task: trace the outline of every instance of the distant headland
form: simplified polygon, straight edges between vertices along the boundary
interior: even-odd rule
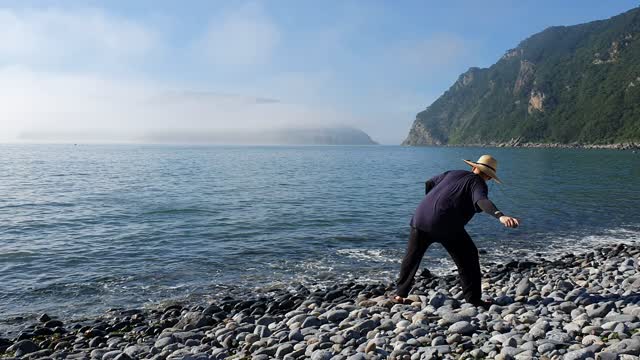
[[[360,129],[348,127],[303,127],[299,128],[260,129],[240,130],[180,130],[152,131],[139,134],[124,134],[104,132],[100,133],[72,132],[57,132],[35,131],[22,133],[19,140],[31,142],[80,143],[144,143],[157,144],[242,145],[374,145],[378,144],[370,136]]]
[[[471,68],[460,76],[447,91],[417,116],[403,145],[419,146],[466,145],[472,144],[538,147],[588,147],[592,145],[609,146],[613,148],[634,148],[640,141],[640,74],[637,70],[640,65],[640,7],[608,19],[572,26],[553,26],[522,41],[516,48],[507,51],[495,64],[488,68]]]

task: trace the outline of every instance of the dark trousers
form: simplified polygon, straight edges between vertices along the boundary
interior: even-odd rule
[[[437,242],[443,245],[457,266],[458,271],[464,296],[467,302],[474,303],[478,303],[481,299],[481,272],[479,262],[478,250],[470,237],[464,229],[437,236],[412,227],[408,243],[406,254],[401,264],[400,273],[397,283],[397,289],[396,294],[402,297],[407,297],[413,284],[415,276],[425,252],[432,243]]]

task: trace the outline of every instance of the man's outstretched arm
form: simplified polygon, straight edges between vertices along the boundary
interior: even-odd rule
[[[477,201],[476,204],[481,210],[493,216],[498,219],[505,226],[511,228],[515,228],[519,226],[519,220],[513,217],[507,216],[499,210],[496,207],[491,200],[485,198]]]

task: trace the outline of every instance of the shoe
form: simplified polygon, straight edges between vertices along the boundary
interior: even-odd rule
[[[486,301],[480,300],[478,301],[472,302],[471,304],[477,307],[480,307],[484,309],[484,310],[488,310],[494,303],[491,301]]]
[[[392,301],[397,304],[411,304],[412,302],[412,301],[406,298],[402,297],[398,295],[396,295],[392,297]]]
[[[425,268],[424,268],[420,274],[418,278],[427,279],[435,278],[435,275],[432,273],[431,273],[429,269]]]

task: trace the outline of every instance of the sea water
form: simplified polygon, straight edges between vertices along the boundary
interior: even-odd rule
[[[482,252],[481,262],[504,261],[538,254],[553,255],[563,251],[588,251],[593,245],[637,241],[640,236],[640,155],[629,151],[554,149],[419,148],[394,146],[277,146],[265,147],[115,145],[1,145],[0,164],[0,329],[30,321],[42,312],[68,319],[100,314],[110,308],[134,308],[170,300],[202,301],[230,294],[247,294],[300,284],[320,286],[346,281],[385,282],[394,280],[406,245],[411,214],[424,195],[424,181],[446,170],[467,168],[462,159],[474,160],[486,152],[496,157],[503,185],[489,183],[489,196],[503,212],[522,220],[520,229],[505,229],[495,218],[478,213],[466,228]],[[422,265],[436,272],[449,272],[453,265],[441,246],[432,245]]]

